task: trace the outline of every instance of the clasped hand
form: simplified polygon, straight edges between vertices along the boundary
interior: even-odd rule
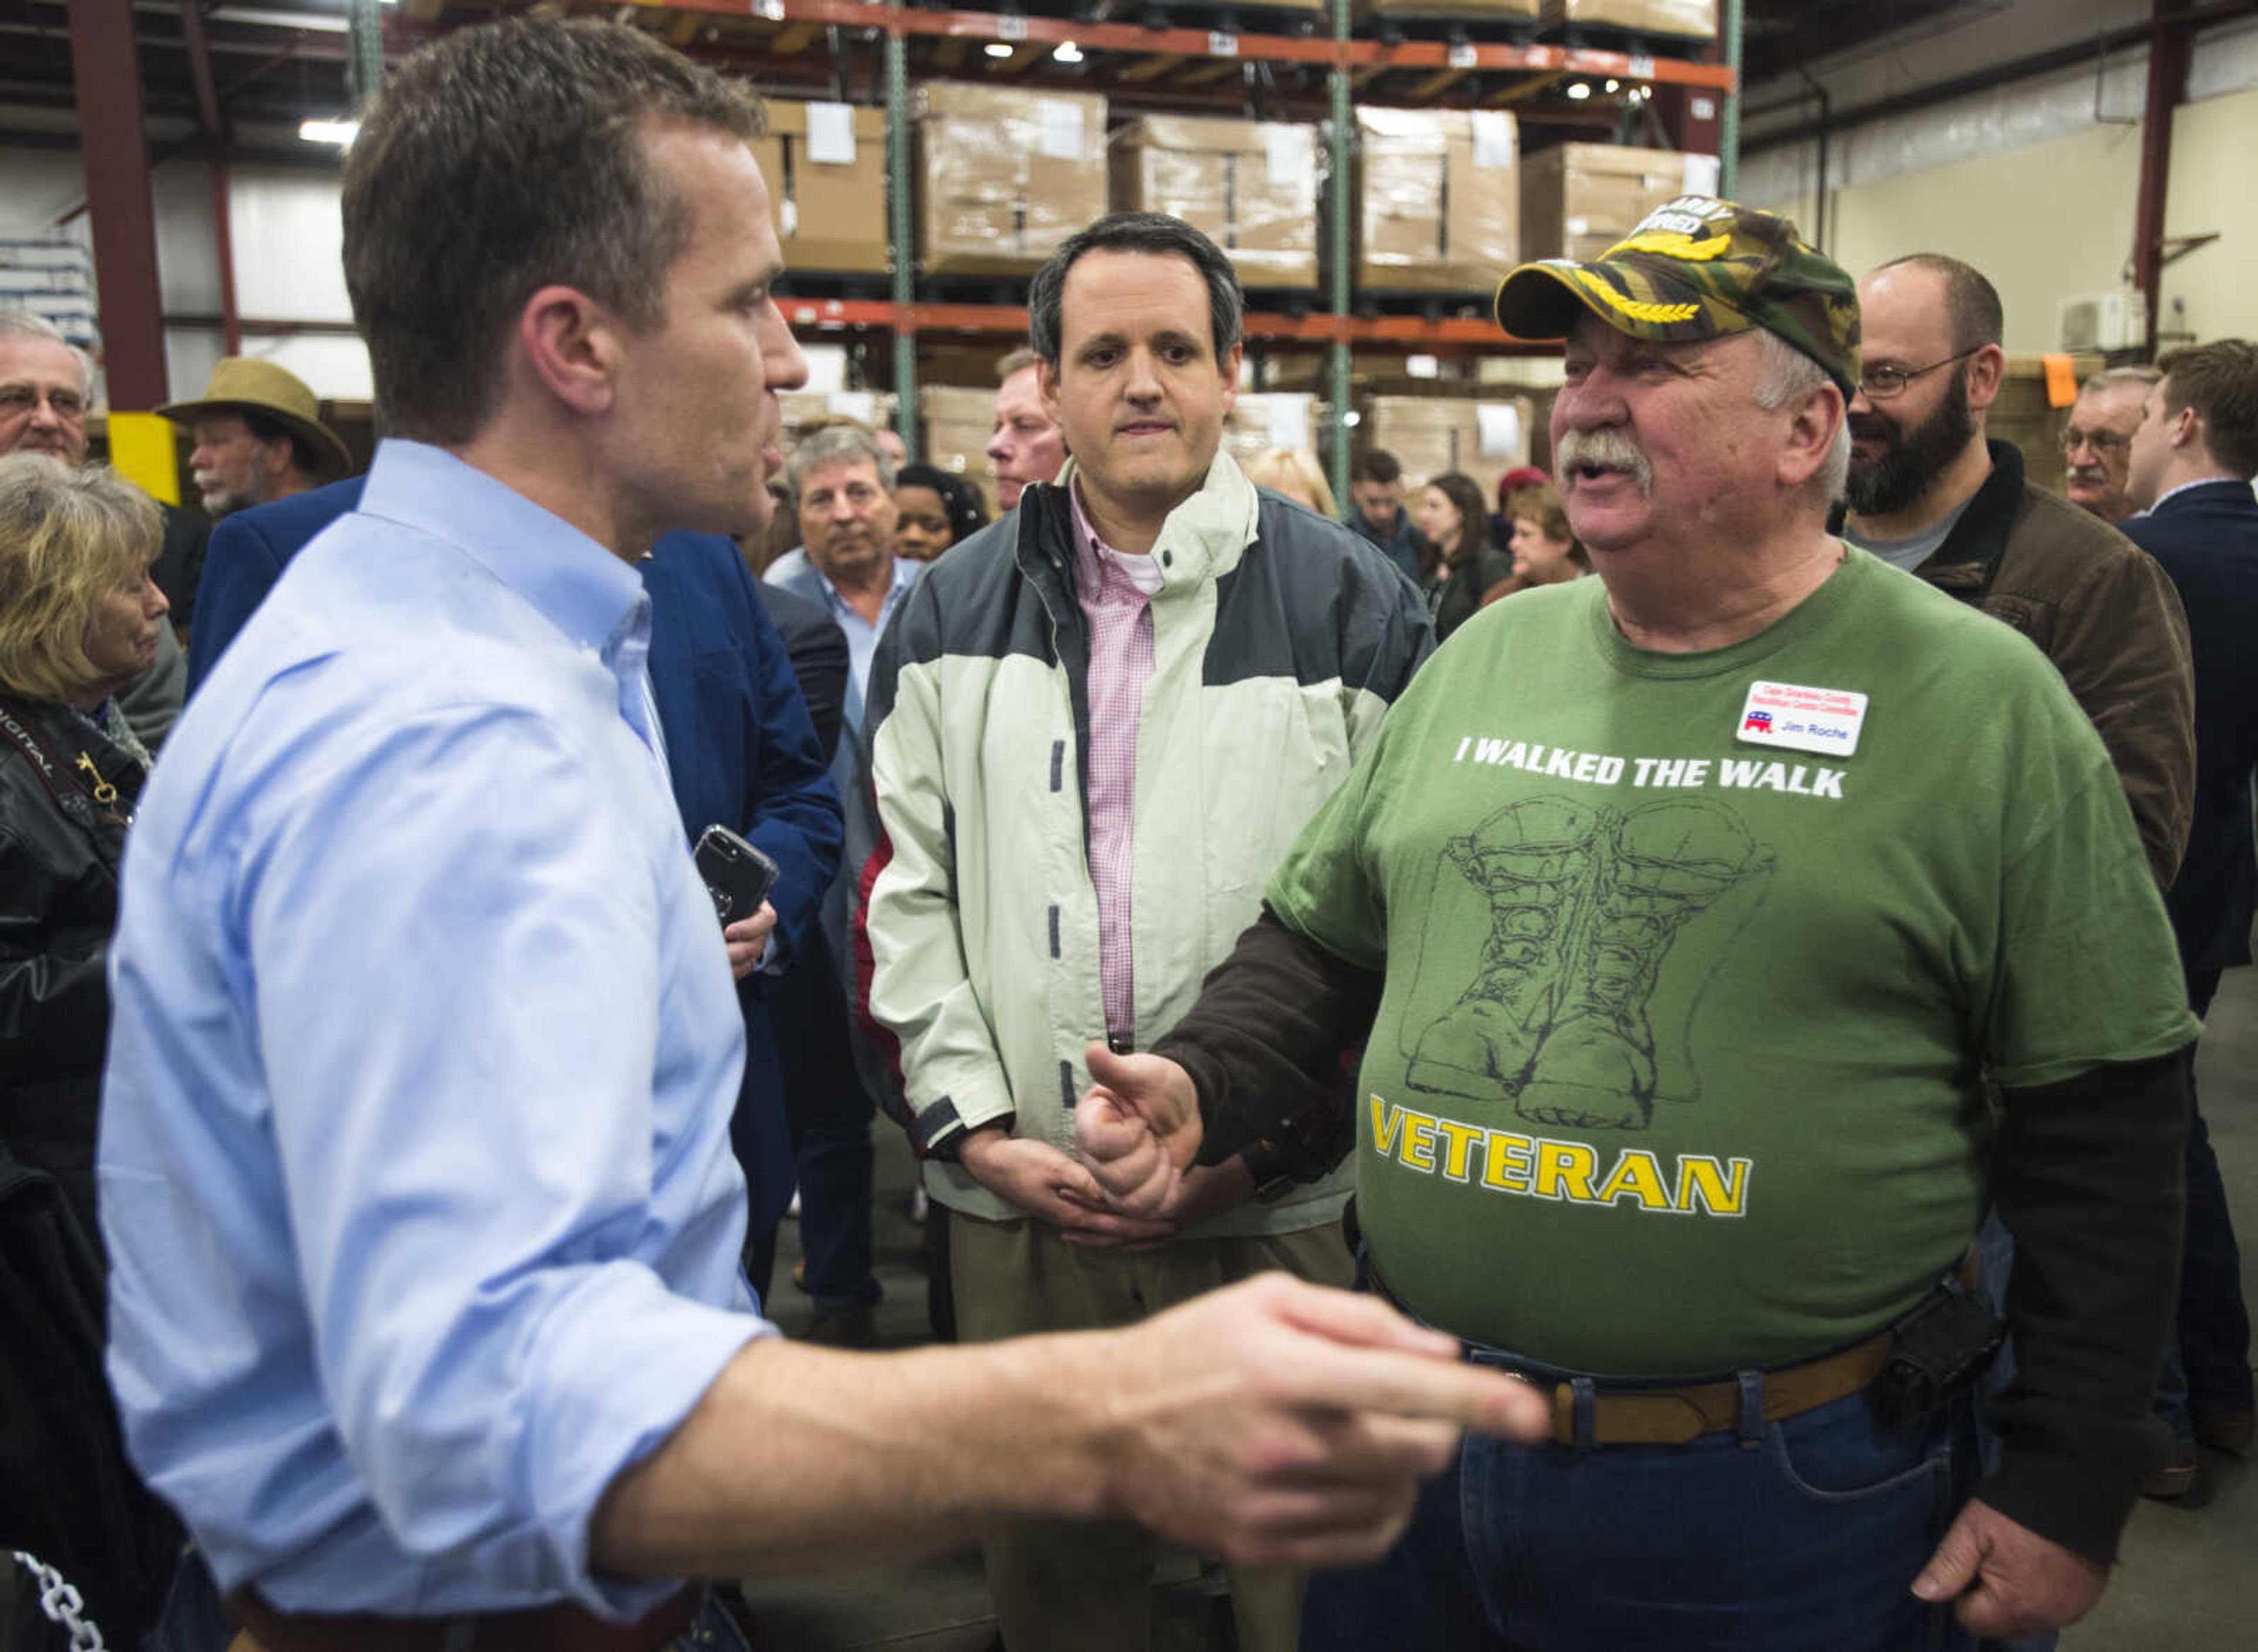
[[[1045,1142],[1012,1137],[1000,1125],[973,1131],[964,1139],[959,1160],[976,1181],[1008,1203],[1056,1227],[1066,1242],[1096,1247],[1133,1247],[1156,1244],[1252,1196],[1253,1183],[1239,1159],[1204,1169],[1189,1166],[1199,1140],[1196,1100],[1189,1076],[1175,1062],[1154,1055],[1117,1055],[1103,1045],[1092,1044],[1087,1054],[1094,1083],[1076,1108],[1078,1160]]]

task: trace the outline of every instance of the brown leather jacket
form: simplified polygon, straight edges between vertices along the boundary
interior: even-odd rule
[[[1991,440],[1992,471],[1938,550],[1916,571],[1923,579],[2009,624],[2034,642],[2058,670],[2100,735],[2117,769],[2158,887],[2169,888],[2184,850],[2191,823],[2195,776],[2194,692],[2189,627],[2176,588],[2158,564],[2115,529],[2066,500],[2026,483],[2022,454],[2011,443]]]

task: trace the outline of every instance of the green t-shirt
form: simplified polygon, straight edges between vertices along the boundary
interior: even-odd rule
[[[1818,592],[1756,638],[1699,655],[1639,650],[1614,627],[1597,578],[1530,592],[1483,611],[1424,667],[1346,784],[1309,825],[1267,891],[1282,920],[1386,981],[1361,1073],[1357,1181],[1360,1222],[1381,1279],[1412,1310],[1460,1336],[1573,1369],[1676,1377],[1788,1363],[1871,1334],[1913,1304],[1962,1255],[1980,1216],[1991,1124],[1985,1084],[2043,1086],[2102,1062],[2161,1056],[2195,1036],[2169,926],[2106,752],[2049,663],[2014,631],[1855,549]]]

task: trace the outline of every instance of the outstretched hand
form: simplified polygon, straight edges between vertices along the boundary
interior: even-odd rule
[[[1447,1465],[1465,1429],[1530,1443],[1550,1434],[1550,1407],[1532,1387],[1502,1373],[1459,1362],[1456,1339],[1412,1324],[1377,1299],[1313,1287],[1274,1272],[1204,1296],[1120,1334],[1107,1358],[1123,1439],[1111,1489],[1117,1510],[1189,1547],[1256,1564],[1311,1566],[1365,1563],[1385,1555],[1408,1524],[1420,1481]]]
[[[1076,1106],[1076,1142],[1084,1165],[1114,1205],[1124,1211],[1154,1216],[1181,1202],[1183,1183],[1202,1141],[1203,1127],[1196,1090],[1187,1072],[1172,1060],[1147,1053],[1118,1055],[1103,1044],[1092,1043],[1086,1053],[1093,1085]]]

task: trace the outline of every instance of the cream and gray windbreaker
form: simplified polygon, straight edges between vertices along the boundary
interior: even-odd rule
[[[865,1010],[892,1039],[921,1148],[998,1119],[1072,1153],[1074,1103],[1090,1083],[1083,1050],[1106,1035],[1100,978],[1098,907],[1086,855],[1087,628],[1075,591],[1070,464],[1057,485],[1027,487],[1019,509],[932,564],[899,606],[873,662],[866,714],[881,840],[863,874]],[[1250,484],[1227,454],[1218,454],[1203,489],[1171,513],[1154,549],[1164,585],[1151,600],[1155,657],[1138,734],[1132,908],[1136,1047],[1147,1048],[1193,1003],[1203,978],[1258,914],[1266,880],[1303,826],[1340,783],[1432,643],[1423,601],[1409,580],[1361,535]],[[1210,1236],[1294,1231],[1335,1217],[1351,1186],[1346,1165],[1323,1181],[1218,1216],[1196,1231]],[[1020,1216],[953,1163],[929,1158],[923,1171],[931,1196],[955,1210],[998,1221]]]

